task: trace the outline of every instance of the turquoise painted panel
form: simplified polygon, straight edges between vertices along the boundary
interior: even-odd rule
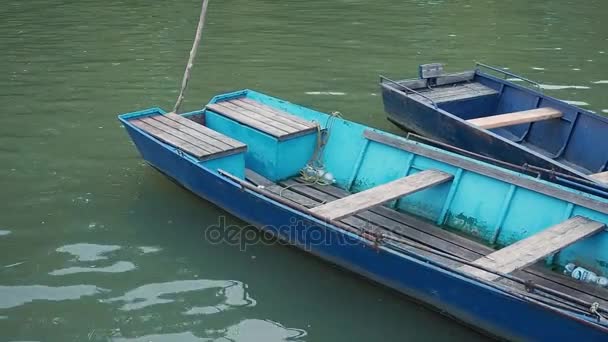
[[[503,202],[509,189],[509,184],[468,171],[464,171],[459,182],[459,191],[456,192],[449,208],[446,220],[446,225],[450,227],[472,235],[483,240],[490,242],[494,234],[496,223],[499,221]]]
[[[299,174],[300,170],[306,166],[313,154],[315,150],[317,142],[317,133],[313,131],[313,133],[278,142],[278,150],[276,154],[276,164],[277,166],[274,172],[274,177],[278,180],[286,179]]]
[[[351,189],[351,191],[356,192],[362,191],[378,185],[384,184],[405,176],[407,171],[406,168],[407,159],[412,155],[407,152],[374,142],[370,142],[367,151],[362,160],[357,174],[354,179]]]
[[[497,244],[504,246],[508,245],[539,232],[551,226],[564,221],[568,206],[567,202],[532,191],[520,187],[514,194],[500,233],[497,239]]]
[[[217,170],[220,169],[228,172],[233,175],[242,179],[245,179],[245,153],[239,153],[235,154],[221,157],[200,162],[200,164],[204,166],[217,173]]]
[[[562,267],[568,263],[573,262],[578,265],[584,267],[604,276],[608,276],[608,242],[608,232],[603,231],[580,241],[565,249],[556,255],[555,262]],[[599,213],[579,206],[575,206],[572,214],[573,216],[580,215],[601,222],[608,222],[608,215]]]
[[[406,196],[400,198],[397,203],[397,208],[401,210],[427,219],[432,221],[436,221],[440,215],[451,186],[451,182],[446,182],[446,183],[434,186],[416,193]],[[414,166],[409,170],[408,175],[412,175],[426,169],[427,168],[422,169]]]
[[[317,132],[315,132],[302,136],[282,141],[279,141],[275,138],[265,133],[242,124],[207,109],[205,116],[205,122],[207,127],[247,144],[248,148],[245,159],[246,167],[264,176],[273,181],[277,181],[297,175],[310,159],[315,149]]]
[[[276,158],[277,150],[277,141],[274,137],[248,127],[211,111],[207,110],[205,116],[205,123],[207,127],[247,144],[247,151],[245,157],[246,167],[272,180],[276,180],[275,171],[277,168]]]

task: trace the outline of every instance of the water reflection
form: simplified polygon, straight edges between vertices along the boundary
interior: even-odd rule
[[[0,286],[0,309],[5,309],[20,306],[38,300],[55,301],[72,300],[79,299],[86,296],[92,296],[103,292],[107,290],[91,285],[78,285],[54,287],[39,285],[27,285],[25,286]]]
[[[0,230],[0,236],[8,235],[11,234],[11,231],[7,230]]]
[[[128,292],[122,296],[108,299],[104,302],[122,302],[126,303],[119,309],[124,311],[136,310],[155,305],[172,303],[178,301],[186,301],[178,295],[189,292],[216,289],[217,291],[214,297],[224,297],[223,301],[218,304],[207,306],[195,306],[188,309],[183,313],[188,315],[197,314],[208,314],[227,310],[234,307],[255,306],[255,300],[249,296],[242,282],[230,280],[182,280],[163,283],[146,284]]]

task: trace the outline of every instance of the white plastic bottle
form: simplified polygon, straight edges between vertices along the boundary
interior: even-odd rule
[[[564,274],[568,274],[573,278],[580,281],[588,283],[593,283],[599,285],[603,287],[608,287],[608,278],[599,276],[593,272],[582,267],[577,267],[574,263],[570,263],[565,266]]]

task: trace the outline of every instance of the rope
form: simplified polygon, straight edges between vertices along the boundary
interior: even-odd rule
[[[321,129],[321,125],[317,125],[317,140],[314,152],[307,164],[300,172],[301,177],[303,181],[311,185],[317,184],[323,186],[332,184],[333,182],[325,178],[325,168],[322,160],[324,149],[327,143],[336,118],[341,118],[340,112],[335,111],[330,113],[325,124],[325,128]]]
[[[203,27],[204,27],[206,13],[209,0],[203,0],[198,24],[195,37],[190,53],[189,58],[184,74],[182,81],[181,89],[172,112],[176,114],[179,110],[184,99],[184,94],[188,85],[193,65],[202,36]]]

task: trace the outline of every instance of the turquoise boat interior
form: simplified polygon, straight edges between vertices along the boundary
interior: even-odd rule
[[[244,90],[215,96],[204,109],[179,115],[166,113],[158,108],[120,115],[120,119],[169,148],[178,150],[183,157],[222,177],[225,172],[309,209],[309,213],[356,227],[369,224],[437,249],[474,261],[512,246],[522,248],[536,237],[546,240],[570,240],[548,254],[540,255],[532,266],[525,265],[513,270],[514,274],[520,274],[581,296],[608,303],[608,291],[600,286],[578,282],[562,274],[565,266],[572,263],[593,272],[598,276],[608,276],[608,234],[605,230],[608,219],[608,200],[530,177],[384,132],[251,90]],[[561,224],[562,231],[556,237],[540,235]],[[359,201],[366,196],[371,205]],[[590,228],[583,233],[580,227]],[[197,141],[187,140],[197,136]]]

